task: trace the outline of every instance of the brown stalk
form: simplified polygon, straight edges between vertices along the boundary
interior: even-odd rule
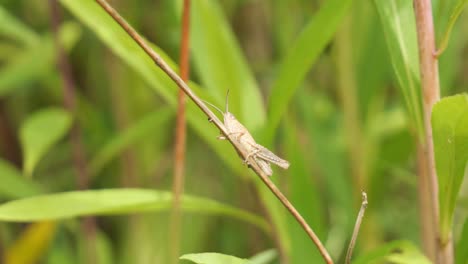
[[[346,256],[346,260],[345,262],[346,264],[350,264],[354,248],[360,228],[365,212],[366,209],[368,205],[367,194],[364,192],[362,192],[362,200],[361,207],[356,220],[355,225],[350,242],[348,248]]]
[[[430,194],[430,205],[431,213],[425,217],[430,217],[434,220],[432,229],[434,233],[431,237],[436,240],[434,244],[436,245],[436,258],[431,260],[436,263],[449,264],[453,263],[453,251],[452,240],[445,244],[440,243],[439,207],[438,198],[438,185],[435,164],[433,138],[431,124],[431,119],[432,107],[440,98],[439,76],[438,69],[438,61],[435,55],[436,51],[434,27],[433,22],[432,8],[430,0],[413,0],[418,41],[422,94],[423,100],[425,139],[424,151],[426,160],[427,173],[419,176],[426,179],[428,190],[420,190]]]
[[[209,121],[211,121],[230,142],[241,156],[244,159],[248,157],[247,161],[252,169],[272,192],[280,201],[297,221],[314,243],[324,259],[326,263],[333,263],[333,261],[322,243],[311,228],[300,214],[270,179],[258,166],[252,156],[248,156],[246,150],[235,140],[231,136],[227,131],[223,124],[218,118],[205,104],[171,68],[167,64],[143,39],[105,0],[96,0],[96,1],[138,44],[153,60],[156,64],[159,67],[163,70],[208,117]]]
[[[58,60],[58,67],[63,83],[64,106],[68,111],[74,115],[76,112],[76,87],[70,64],[69,59],[63,47],[60,42],[59,35],[59,28],[61,16],[57,0],[49,0],[49,6],[51,14],[51,24]],[[77,182],[78,188],[83,190],[88,188],[89,182],[89,175],[86,166],[85,156],[82,147],[82,140],[80,128],[76,122],[75,122],[71,128],[70,135],[70,142],[72,146],[72,152],[73,162],[77,175]],[[93,217],[85,217],[81,223],[81,227],[86,237],[86,253],[87,263],[96,263],[94,244],[94,240],[96,225]]]
[[[182,215],[180,210],[181,196],[183,195],[185,178],[184,171],[186,147],[186,123],[185,110],[186,101],[185,94],[181,88],[178,92],[178,103],[174,149],[175,154],[174,161],[173,189],[172,192],[174,197],[170,225],[170,234],[171,262],[178,263],[178,259],[180,248],[180,239]],[[190,25],[190,0],[184,0],[183,7],[181,30],[180,61],[180,73],[181,79],[185,82],[187,82],[189,78],[189,47]]]

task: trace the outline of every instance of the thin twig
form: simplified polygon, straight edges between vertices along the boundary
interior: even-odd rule
[[[425,138],[424,147],[426,159],[427,173],[419,176],[427,179],[429,190],[419,190],[430,194],[431,215],[425,216],[434,218],[432,230],[434,232],[430,238],[439,240],[440,234],[439,217],[438,184],[435,163],[433,139],[431,124],[431,119],[432,107],[440,98],[438,63],[437,58],[434,54],[436,52],[435,39],[431,0],[413,0],[416,23],[416,27],[418,42],[420,69],[422,94],[423,100]],[[431,260],[436,263],[453,263],[453,253],[451,248],[448,249],[437,241],[436,243],[436,259]]]
[[[76,87],[69,60],[67,55],[59,39],[59,28],[61,17],[59,7],[57,0],[49,0],[49,6],[51,14],[51,24],[58,60],[58,69],[63,81],[63,94],[64,106],[68,111],[74,115],[76,112]],[[71,128],[70,135],[70,141],[72,148],[73,163],[77,174],[77,184],[79,189],[87,189],[89,184],[89,175],[87,170],[80,128],[75,121]],[[96,226],[96,224],[93,217],[87,217],[81,220],[81,227],[86,237],[87,242],[86,259],[87,263],[96,263],[94,241]]]
[[[170,229],[170,233],[171,263],[178,263],[179,258],[180,244],[181,222],[182,215],[180,210],[181,196],[183,195],[185,178],[184,172],[186,147],[186,125],[185,110],[186,101],[185,94],[182,89],[179,89],[178,98],[178,103],[174,149],[174,161],[173,192],[173,206],[171,214]],[[189,47],[190,25],[190,0],[184,0],[183,7],[181,29],[180,62],[180,75],[183,81],[188,81],[189,77]]]
[[[248,156],[247,152],[227,131],[223,124],[218,118],[205,104],[171,68],[168,65],[143,39],[105,0],[97,0],[96,1],[138,44],[153,60],[185,93],[208,117],[209,121],[211,121],[230,142],[241,156],[242,158],[246,159],[252,169],[260,178],[293,216],[315,244],[326,263],[332,264],[334,262],[318,237],[300,214],[276,186],[260,168],[255,161],[252,156]]]
[[[365,192],[362,192],[362,202],[360,210],[357,217],[353,232],[348,248],[346,256],[346,264],[350,264],[354,248],[360,228],[365,212],[366,209],[368,204],[367,195]]]

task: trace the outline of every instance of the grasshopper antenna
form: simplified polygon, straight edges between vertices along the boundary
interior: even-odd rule
[[[224,112],[219,108],[213,104],[207,101],[202,99],[202,101],[206,103],[218,111],[223,115],[224,115]]]
[[[228,88],[226,95],[226,100],[225,107],[226,111],[225,109],[226,113],[230,112],[228,110],[228,101],[229,91],[230,91]]]

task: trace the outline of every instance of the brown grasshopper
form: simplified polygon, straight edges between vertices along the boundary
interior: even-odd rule
[[[238,142],[244,147],[248,154],[243,163],[247,163],[249,158],[252,157],[265,174],[269,176],[273,174],[270,164],[271,163],[275,164],[284,169],[288,169],[289,165],[290,165],[288,161],[282,159],[263,146],[258,144],[254,139],[247,129],[237,120],[233,114],[228,111],[228,101],[229,89],[226,96],[225,112],[224,112],[214,105],[208,102],[207,103],[213,107],[223,115],[223,119],[224,125],[227,131],[231,137]],[[227,138],[223,135],[219,135],[218,139],[224,140]]]

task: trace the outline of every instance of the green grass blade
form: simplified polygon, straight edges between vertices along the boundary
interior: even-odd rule
[[[76,191],[44,195],[11,201],[0,205],[0,221],[17,222],[31,222],[49,220],[54,220],[93,215],[117,215],[144,212],[153,212],[164,211],[170,209],[172,205],[172,193],[165,191],[159,191],[143,189],[104,189],[101,190]],[[267,222],[260,217],[242,210],[209,199],[186,195],[182,197],[181,207],[184,212],[190,212],[225,215],[240,220],[253,224],[268,233],[269,229]]]
[[[307,166],[309,156],[304,151],[303,143],[298,141],[299,132],[294,128],[298,125],[291,120],[285,121],[286,155],[289,159],[294,161],[294,165],[288,171],[288,197],[317,235],[323,242],[326,239],[325,218],[323,217],[325,212],[321,205],[321,194],[313,180],[314,175],[312,174],[311,167]],[[320,262],[323,258],[315,248],[310,244],[310,239],[294,218],[290,216],[288,218],[288,228],[291,239],[291,263],[301,263],[305,258],[311,262]]]
[[[442,54],[445,50],[447,48],[450,37],[452,31],[456,21],[462,12],[464,8],[468,3],[468,0],[459,0],[452,13],[449,20],[447,27],[438,47],[437,48],[438,55]]]
[[[230,89],[230,111],[236,115],[249,129],[254,130],[262,126],[265,120],[265,111],[258,86],[233,32],[220,7],[217,1],[207,0],[192,1],[191,36],[191,50],[196,71],[201,80],[202,85],[207,88],[210,92],[217,100],[216,102],[220,108],[224,109],[224,103],[227,89]]]
[[[20,42],[25,45],[30,46],[38,42],[40,37],[31,29],[21,21],[17,19],[6,11],[5,8],[0,6],[0,35],[13,39]]]
[[[195,254],[186,254],[180,257],[180,259],[184,260],[188,260],[197,264],[243,264],[247,263],[247,259],[241,259],[233,256],[217,253],[197,253]]]
[[[404,0],[386,1],[388,0],[374,0],[378,11],[385,36],[394,72],[396,76],[404,98],[410,116],[420,139],[422,139],[423,132],[422,113],[419,70],[417,46],[416,28],[412,2]]]
[[[269,249],[258,253],[249,259],[248,264],[266,264],[270,263],[278,257],[278,253],[277,250],[273,249]]]
[[[167,109],[162,109],[149,113],[140,120],[112,138],[99,150],[91,160],[89,167],[90,167],[90,171],[93,176],[97,175],[110,161],[119,156],[119,154],[131,145],[142,140],[146,137],[157,132],[161,128],[164,123],[165,125],[173,113]]]
[[[44,77],[49,72],[54,70],[55,60],[54,44],[52,38],[46,36],[41,38],[39,44],[29,47],[28,47],[11,57],[13,58],[0,68],[0,97],[4,96],[27,84]],[[59,35],[61,42],[66,49],[71,49],[78,39],[80,35],[80,28],[75,23],[66,23],[60,28]]]
[[[41,193],[40,187],[30,180],[26,178],[11,164],[4,160],[0,159],[0,197],[5,198],[13,199],[26,197],[36,195]]]
[[[176,99],[178,88],[172,80],[161,70],[156,65],[114,20],[93,0],[61,0],[61,3],[73,14],[90,28],[100,39],[100,40],[146,81],[155,92],[160,96],[175,110],[176,105]],[[226,143],[220,142],[216,139],[218,132],[214,126],[208,122],[206,117],[194,104],[189,102],[186,109],[188,123],[196,132],[221,158],[230,168],[237,172],[243,172],[242,162],[232,157],[237,157],[231,147]],[[153,45],[153,47],[170,66],[176,71],[178,70],[173,61],[160,49]],[[188,84],[201,99],[211,100],[199,87],[192,83]]]
[[[65,135],[71,126],[72,122],[72,118],[69,113],[59,108],[49,108],[38,111],[28,118],[23,124],[20,130],[20,139],[23,151],[24,159],[23,172],[30,177],[35,167],[41,158]]]
[[[465,249],[468,248],[468,219],[465,219],[464,225],[462,230],[460,234],[460,238],[457,244],[456,243],[455,255],[456,253],[455,261],[456,259],[456,264],[464,264],[468,263],[468,251]]]
[[[440,222],[441,228],[441,239],[442,243],[446,243],[450,237],[455,207],[459,191],[465,174],[468,169],[468,94],[461,94],[459,95],[444,98],[434,105],[431,120],[432,125],[435,159],[439,185]]]
[[[386,263],[405,264],[409,263],[420,264],[427,264],[431,263],[418,249],[413,243],[408,241],[402,240],[397,240],[379,247],[376,249],[364,255],[357,258],[353,262],[353,264],[381,263]]]
[[[268,143],[272,140],[275,132],[295,92],[318,57],[332,38],[344,16],[348,13],[351,0],[331,0],[323,2],[323,5],[305,27],[294,43],[292,43],[290,50],[282,63],[278,76],[273,85],[268,106],[268,122],[265,133]]]

